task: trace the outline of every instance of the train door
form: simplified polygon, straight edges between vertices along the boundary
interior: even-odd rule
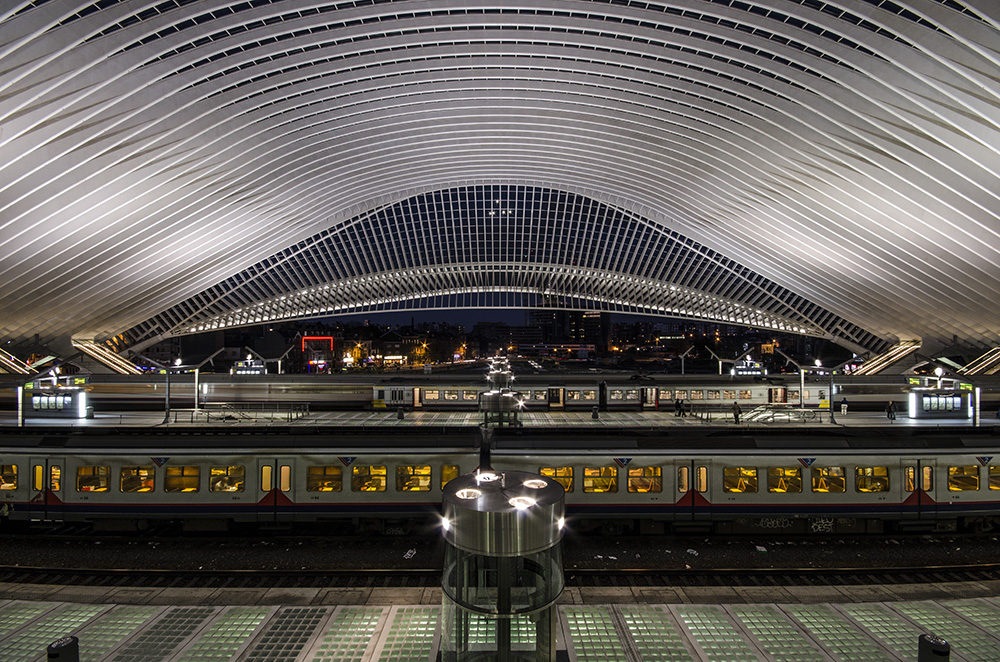
[[[257,522],[273,522],[281,520],[287,520],[291,518],[290,508],[294,503],[293,479],[294,473],[294,461],[289,458],[263,458],[258,460],[257,473]]]
[[[785,387],[770,387],[768,395],[768,402],[771,404],[787,404],[787,391]]]
[[[933,519],[937,514],[936,481],[936,461],[928,458],[902,459],[902,504],[901,515],[904,519],[925,520]]]
[[[676,462],[676,489],[678,498],[675,509],[677,521],[684,522],[707,521],[710,514],[709,510],[710,500],[708,474],[710,464],[708,460],[699,459],[680,461]]]
[[[31,469],[30,490],[28,507],[30,519],[61,519],[64,489],[65,471],[65,458],[57,457],[36,458],[29,459]]]
[[[642,409],[647,410],[653,410],[658,409],[657,387],[641,387]]]
[[[548,388],[548,402],[550,410],[558,409],[560,410],[564,408],[564,401],[563,397],[564,393],[564,389],[560,387],[556,388]]]
[[[420,387],[413,388],[412,399],[414,409],[418,409],[423,407],[422,390]]]

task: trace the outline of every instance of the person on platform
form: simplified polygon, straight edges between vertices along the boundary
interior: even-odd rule
[[[732,411],[734,419],[734,423],[738,425],[740,422],[740,417],[742,413],[742,409],[737,401],[734,401],[732,407]]]
[[[840,404],[840,408],[841,414],[846,416],[848,411],[848,401],[844,398],[843,398]]]
[[[886,406],[885,409],[887,417],[890,421],[895,421],[896,417],[897,408],[895,402],[889,401]]]

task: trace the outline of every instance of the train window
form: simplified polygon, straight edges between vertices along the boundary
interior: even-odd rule
[[[439,400],[440,398],[440,391],[436,389],[428,389],[424,391],[424,401]]]
[[[689,477],[690,471],[688,466],[682,466],[678,467],[677,476],[678,493],[685,493],[690,490],[689,481]]]
[[[688,394],[686,390],[675,390],[674,393],[674,399],[676,400],[678,399],[683,400],[688,399]]]
[[[752,399],[752,391],[748,389],[738,390],[738,399],[742,399],[747,400]]]
[[[915,483],[916,469],[912,466],[904,467],[904,490],[907,492],[913,492],[915,489]],[[921,489],[924,491],[930,491],[932,488],[933,468],[925,465],[922,469],[922,480]]]
[[[352,491],[358,492],[362,491],[366,492],[385,491],[386,486],[387,471],[385,465],[355,465],[352,470]]]
[[[768,469],[768,492],[798,493],[802,491],[802,486],[801,467],[772,467]]]
[[[573,467],[569,466],[564,466],[560,467],[541,467],[538,473],[544,477],[551,478],[562,485],[566,492],[573,492]]]
[[[731,492],[740,493],[749,492],[757,492],[758,488],[757,469],[754,467],[725,467],[723,471],[724,479],[724,492]]]
[[[674,399],[674,397],[671,390],[665,389],[659,389],[659,399],[665,401],[669,400]]]
[[[786,401],[789,402],[794,401],[798,401],[799,397],[799,390],[787,390]]]
[[[13,490],[17,488],[17,465],[0,465],[0,490]]]
[[[596,390],[585,390],[581,392],[581,399],[585,400],[589,400],[593,401],[597,399]]]
[[[396,490],[401,492],[418,491],[429,491],[431,483],[431,467],[428,465],[413,466],[399,465],[396,471]]]
[[[708,491],[708,468],[705,466],[698,466],[695,471],[695,492],[704,493]]]
[[[153,491],[154,487],[155,468],[151,466],[132,466],[128,467],[122,467],[120,475],[120,488],[122,492],[148,492]]]
[[[619,389],[612,389],[609,393],[609,399],[615,401],[619,401],[624,399],[624,391]]]
[[[33,468],[33,490],[38,491],[42,491],[44,484],[44,467],[41,465],[35,465]]]
[[[478,400],[478,391],[474,390],[463,390],[463,401],[474,401]]]
[[[988,470],[989,480],[989,489],[994,490],[1000,489],[1000,466],[989,466]]]
[[[79,492],[104,492],[109,490],[110,482],[110,470],[108,466],[82,466],[77,468],[77,483],[76,490]]]
[[[56,492],[61,491],[61,468],[57,465],[50,466],[49,485],[49,490]]]
[[[716,390],[707,390],[707,396],[709,400],[720,400],[720,391]]]
[[[260,490],[266,492],[270,492],[273,488],[273,467],[270,465],[261,465]]]
[[[731,400],[735,400],[737,397],[737,391],[730,389],[724,389],[723,392],[723,399],[728,401]]]
[[[342,489],[342,470],[340,466],[330,465],[323,466],[309,466],[307,470],[307,484],[306,488],[307,492],[340,492]]]
[[[662,491],[662,472],[661,467],[636,467],[628,469],[628,491],[636,493],[658,493]]]
[[[283,492],[288,492],[291,488],[291,465],[281,465],[279,471],[279,489]]]
[[[842,493],[846,491],[846,475],[843,467],[812,467],[812,492]]]
[[[215,492],[243,492],[245,483],[245,467],[241,465],[232,465],[230,466],[213,466],[210,470],[210,491]]]
[[[604,467],[584,467],[583,490],[586,493],[599,493],[618,492],[617,479],[617,467],[606,466]]]
[[[458,390],[446,390],[444,393],[444,399],[450,401],[459,400]]]
[[[704,400],[705,398],[703,390],[691,390],[690,395],[690,400]]]
[[[576,390],[566,390],[566,400],[580,400],[580,391]]]
[[[888,468],[884,466],[866,467],[858,466],[856,469],[856,490],[860,492],[884,492],[889,490],[889,479]]]
[[[165,492],[195,492],[199,491],[200,485],[200,467],[196,466],[169,466],[165,468],[164,489]]]
[[[948,489],[951,491],[970,491],[979,489],[979,469],[978,465],[968,465],[966,466],[950,466],[948,469]]]
[[[459,476],[459,465],[442,465],[441,482],[441,489],[443,490],[447,483]]]
[[[386,400],[385,399],[385,389],[377,389],[377,394],[376,399],[382,401]]]
[[[638,401],[639,397],[639,391],[636,389],[627,389],[626,392],[626,399],[630,401]]]
[[[547,391],[541,390],[543,391],[533,391],[533,399],[537,401],[545,401],[548,399],[548,395]]]

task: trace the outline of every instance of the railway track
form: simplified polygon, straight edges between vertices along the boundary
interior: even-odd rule
[[[432,568],[415,569],[285,570],[220,571],[214,570],[88,570],[60,568],[0,566],[0,582],[11,584],[40,584],[74,586],[159,588],[390,588],[398,587],[431,588],[441,586],[441,570]],[[745,587],[889,585],[991,581],[1000,579],[1000,564],[975,564],[925,568],[891,568],[874,570],[869,568],[816,568],[676,570],[646,569],[577,569],[565,571],[566,587],[697,587],[714,586]]]

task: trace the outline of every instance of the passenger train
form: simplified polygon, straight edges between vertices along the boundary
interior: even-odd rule
[[[111,522],[135,526],[151,520],[180,520],[193,527],[223,528],[234,522],[345,521],[362,531],[388,532],[420,529],[438,524],[443,485],[460,475],[484,471],[526,471],[551,477],[565,487],[568,521],[572,529],[610,534],[682,532],[836,534],[894,531],[989,531],[1000,525],[1000,436],[991,430],[966,428],[869,433],[818,429],[756,437],[725,431],[657,437],[636,431],[603,432],[498,430],[495,449],[487,458],[476,448],[479,430],[431,433],[405,430],[378,439],[345,433],[231,435],[193,432],[119,437],[103,432],[81,435],[24,432],[0,437],[0,503],[10,520]]]
[[[171,408],[191,408],[208,404],[250,403],[276,405],[296,404],[314,410],[408,409],[434,411],[476,411],[482,394],[494,387],[481,375],[286,375],[236,376],[209,374],[196,377],[190,373],[171,376],[169,388]],[[764,378],[713,376],[654,375],[650,376],[623,373],[533,374],[517,377],[510,387],[526,411],[621,410],[673,410],[680,400],[686,408],[721,409],[737,401],[744,406],[770,405],[815,408],[828,406],[831,382],[811,379],[802,383],[797,375],[780,375]],[[91,375],[64,386],[37,386],[24,390],[24,411],[30,416],[57,418],[83,418],[89,406],[98,412],[164,408],[168,389],[164,375],[130,377]],[[882,378],[852,378],[838,375],[833,386],[835,402],[846,398],[854,410],[880,410],[891,400],[900,412],[910,411],[919,403],[921,413],[931,416],[970,417],[972,385],[947,380],[946,389],[934,388],[937,379],[897,376]],[[995,412],[997,392],[984,393],[982,406]]]

